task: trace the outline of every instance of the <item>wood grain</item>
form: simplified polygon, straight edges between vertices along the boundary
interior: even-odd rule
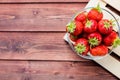
[[[50,33],[43,32],[41,33],[35,32],[1,32],[0,35],[1,35],[0,40],[0,59],[9,59],[26,60],[67,60],[72,61],[70,60],[77,61],[81,61],[86,59],[83,59],[76,55],[67,44],[63,39],[63,37],[65,33],[56,33],[50,32],[52,33],[48,32]]]
[[[86,61],[82,62],[58,62],[52,61],[54,62],[50,61],[0,61],[1,65],[0,63],[0,79],[3,80],[9,80],[7,79],[12,80],[14,79],[19,80],[41,80],[39,79],[46,80],[62,80],[60,79],[64,80],[68,80],[72,79],[77,80],[87,80],[89,79],[94,80],[98,79],[96,80],[101,80],[101,78],[102,76],[102,79],[111,80],[116,80],[116,78],[108,73],[103,69],[100,69],[102,68],[93,62],[91,61],[84,62]],[[107,78],[105,77],[109,77],[109,79]]]
[[[65,27],[66,25],[75,13],[79,11],[80,10],[85,7],[86,3],[78,3],[74,4],[0,4],[0,9],[1,7],[0,14],[0,31],[65,31]]]
[[[80,57],[75,54],[63,39],[63,37],[65,33],[65,26],[69,21],[74,14],[80,10],[85,7],[85,6],[89,0],[0,0],[0,32],[0,45],[0,80],[91,80],[99,80],[103,79],[110,80],[117,80],[115,77],[102,68],[92,61],[87,60]]]
[[[40,3],[43,2],[88,2],[90,0],[0,0],[0,3],[29,3],[27,2],[31,3],[40,2]]]

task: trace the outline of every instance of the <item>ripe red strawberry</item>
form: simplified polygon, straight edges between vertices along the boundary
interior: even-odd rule
[[[97,22],[94,20],[87,20],[84,27],[84,31],[87,33],[91,33],[96,31],[97,29]]]
[[[94,47],[90,49],[90,53],[94,56],[103,56],[107,54],[108,52],[108,48],[104,45],[101,45]]]
[[[75,42],[77,40],[77,36],[75,36],[71,34],[69,35],[71,36],[69,36],[72,41]]]
[[[101,9],[98,3],[97,7],[96,7],[92,9],[88,12],[88,19],[93,19],[97,21],[99,21],[103,18],[103,14]]]
[[[104,44],[108,46],[118,47],[116,46],[120,45],[120,38],[118,37],[118,33],[114,31],[113,31],[103,39]]]
[[[89,42],[90,46],[95,47],[93,46],[98,46],[101,42],[102,41],[102,37],[100,33],[96,32],[89,34],[88,37]]]
[[[110,34],[111,33],[113,29],[113,25],[112,21],[105,19],[103,19],[99,21],[98,24],[98,29],[101,34]]]
[[[83,38],[81,38],[77,40],[74,47],[75,47],[75,50],[78,54],[87,55],[88,51],[89,51],[89,47],[87,39]]]
[[[86,12],[81,12],[83,13],[79,13],[75,18],[76,21],[83,22],[86,20],[87,16]]]
[[[68,32],[76,36],[80,34],[81,32],[82,34],[83,28],[83,24],[81,22],[75,21],[73,21],[68,24],[66,29],[67,31]]]

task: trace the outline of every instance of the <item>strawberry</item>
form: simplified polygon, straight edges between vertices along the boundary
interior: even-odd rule
[[[75,35],[76,36],[80,34],[81,32],[82,34],[83,28],[83,24],[81,22],[75,21],[70,22],[67,26],[66,31],[70,33],[71,34]]]
[[[108,52],[108,48],[104,45],[101,45],[94,47],[90,49],[90,53],[94,56],[103,56],[107,54]]]
[[[97,29],[97,22],[94,20],[87,20],[84,27],[84,32],[89,33],[95,32]]]
[[[100,33],[96,32],[89,34],[88,37],[89,43],[91,47],[97,46],[101,43],[102,39],[102,37]]]
[[[87,39],[83,38],[81,38],[77,40],[74,46],[75,48],[75,50],[78,54],[87,55],[88,51],[89,51],[89,47]]]
[[[71,36],[69,36],[72,41],[75,42],[77,40],[77,36],[75,36],[71,34],[69,35]]]
[[[103,39],[104,44],[108,46],[118,47],[116,46],[120,45],[120,38],[118,37],[118,33],[114,31],[113,31]]]
[[[103,14],[101,9],[98,3],[97,7],[93,8],[88,12],[88,17],[87,15],[88,19],[95,19],[93,20],[99,21],[103,18]]]
[[[98,29],[101,34],[110,34],[111,33],[113,29],[113,25],[112,21],[105,19],[103,19],[99,21],[98,24]]]
[[[83,13],[79,13],[75,18],[76,21],[83,22],[86,20],[87,16],[86,12],[81,12]]]

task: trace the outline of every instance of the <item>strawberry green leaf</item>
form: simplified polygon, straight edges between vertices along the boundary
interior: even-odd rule
[[[101,14],[102,10],[99,3],[98,3],[97,7],[95,9],[99,10],[97,11],[100,12]]]
[[[73,33],[76,27],[75,23],[72,21],[67,25],[67,28],[68,32]]]
[[[110,28],[111,25],[110,22],[104,22],[104,25],[106,29]]]
[[[98,45],[99,42],[97,38],[90,38],[89,41],[90,46],[94,46],[93,47],[97,45]]]
[[[87,19],[87,21],[85,25],[89,28],[91,27],[92,23],[91,21]]]
[[[75,51],[80,54],[83,54],[81,53],[85,52],[86,48],[85,45],[81,44],[77,44],[75,47]]]
[[[120,46],[120,38],[116,38],[114,41],[112,46],[115,48],[118,46]]]

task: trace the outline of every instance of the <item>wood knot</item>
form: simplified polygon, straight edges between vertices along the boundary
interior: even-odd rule
[[[35,10],[37,11],[33,11],[33,15],[35,16],[39,14],[39,11]]]

